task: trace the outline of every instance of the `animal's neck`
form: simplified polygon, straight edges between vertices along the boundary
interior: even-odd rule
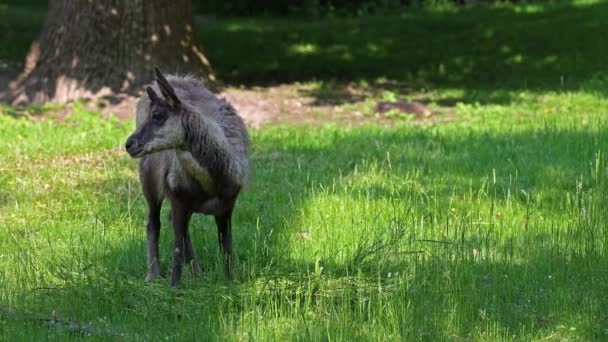
[[[217,152],[225,148],[226,140],[221,128],[214,120],[189,112],[184,114],[182,121],[186,137],[186,144],[185,148],[189,151],[200,164],[206,167],[213,167],[218,158]]]
[[[235,158],[222,129],[215,120],[204,116],[193,113],[187,113],[183,118],[183,124],[186,135],[186,150],[191,154],[191,158],[181,158],[184,165],[189,173],[206,189],[211,189],[208,184],[211,184],[213,189],[231,192],[231,189],[234,184],[233,178],[235,165],[234,164]]]
[[[231,196],[238,192],[246,183],[248,174],[248,163],[247,159],[236,151],[234,147],[230,144],[224,130],[217,121],[212,118],[189,111],[188,113],[184,113],[182,121],[186,140],[186,150],[191,153],[193,158],[203,169],[207,170],[220,194],[220,196]]]

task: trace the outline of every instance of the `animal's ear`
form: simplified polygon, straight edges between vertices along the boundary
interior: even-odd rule
[[[177,97],[173,88],[161,72],[157,66],[154,66],[156,81],[163,95],[170,106],[176,109],[180,107],[181,103],[178,97]]]
[[[152,87],[148,86],[147,85],[146,90],[147,94],[150,100],[154,102],[155,101],[159,99],[157,94],[155,92]]]

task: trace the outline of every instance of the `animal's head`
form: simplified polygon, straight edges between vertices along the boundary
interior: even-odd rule
[[[181,117],[184,109],[182,103],[176,94],[174,89],[157,67],[154,67],[155,75],[155,79],[162,96],[157,95],[154,89],[149,85],[146,89],[146,94],[142,96],[138,105],[138,121],[136,130],[127,140],[125,146],[127,151],[132,158],[139,158],[149,154],[166,150],[179,148],[184,145],[185,140]]]

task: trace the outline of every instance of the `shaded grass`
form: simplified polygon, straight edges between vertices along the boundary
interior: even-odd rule
[[[199,17],[197,25],[200,40],[219,80],[230,86],[252,86],[291,82],[347,82],[372,83],[379,79],[397,80],[416,92],[460,88],[466,103],[494,93],[493,102],[510,102],[513,89],[539,92],[551,90],[558,91],[578,89],[583,84],[599,77],[605,79],[607,73],[605,59],[608,42],[601,25],[608,20],[608,4],[604,1],[579,0],[516,5],[469,6],[428,9],[408,9],[390,15],[317,19],[277,18],[219,19]],[[4,41],[0,56],[2,64],[22,63],[29,44],[35,38],[44,18],[45,8],[32,5],[0,4],[0,41]]]
[[[254,181],[240,199],[235,219],[236,285],[223,282],[213,222],[197,215],[192,222],[192,235],[206,271],[200,279],[186,273],[179,289],[168,288],[166,280],[145,285],[144,208],[133,161],[119,147],[132,128],[132,122],[102,121],[93,113],[77,112],[78,126],[69,121],[36,123],[1,115],[0,221],[4,229],[0,237],[0,301],[19,310],[91,323],[126,333],[129,339],[155,339],[370,340],[437,340],[456,339],[489,340],[550,338],[580,340],[605,339],[608,333],[606,259],[608,240],[606,208],[608,135],[604,99],[581,92],[527,100],[518,105],[460,106],[455,114],[462,120],[446,125],[344,128],[329,125],[319,128],[269,127],[253,134]],[[67,330],[6,318],[0,320],[3,340],[78,337]],[[166,272],[170,253],[171,231],[162,229],[161,258]]]
[[[220,79],[233,84],[254,85],[268,83],[319,80],[372,81],[378,78],[387,78],[406,82],[416,90],[457,87],[469,92],[482,92],[498,88],[534,90],[561,89],[574,89],[597,74],[605,71],[606,37],[600,27],[607,20],[608,4],[600,1],[577,1],[572,3],[553,6],[533,5],[511,6],[470,6],[448,10],[414,10],[392,15],[319,20],[270,19],[199,21],[198,26],[209,58]]]
[[[22,5],[20,6],[14,3],[7,4],[0,0],[0,42],[2,42],[2,49],[0,49],[0,71],[15,69],[24,62],[25,56],[32,42],[38,35],[42,26],[46,12],[46,7],[43,7],[38,4]]]

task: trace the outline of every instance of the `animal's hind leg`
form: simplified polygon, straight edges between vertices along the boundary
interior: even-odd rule
[[[191,267],[193,273],[198,275],[201,271],[199,263],[197,259],[195,250],[194,250],[193,246],[188,229],[188,224],[191,217],[192,213],[189,213],[186,223],[185,247],[185,262],[187,266]]]
[[[234,203],[233,199],[227,206],[226,214],[215,216],[215,219],[218,231],[218,239],[221,249],[223,253],[224,273],[227,280],[232,280],[231,261],[232,245],[231,228],[232,230],[231,220]]]

